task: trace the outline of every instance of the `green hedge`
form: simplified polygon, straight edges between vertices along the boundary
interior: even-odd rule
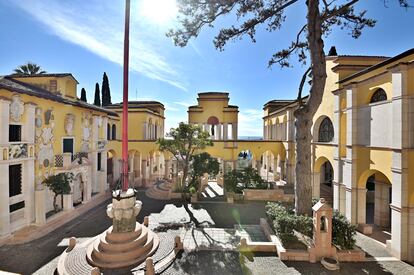
[[[268,217],[272,222],[273,228],[277,236],[281,239],[282,243],[291,239],[294,238],[293,230],[301,233],[309,237],[313,237],[313,218],[299,215],[295,215],[292,208],[287,208],[279,203],[269,202],[266,206],[266,213]],[[333,233],[332,240],[333,244],[343,249],[352,249],[355,244],[356,226],[352,225],[345,217],[337,211],[334,211],[332,223],[333,227]]]
[[[355,241],[356,230],[356,226],[351,224],[345,216],[339,213],[339,211],[335,210],[333,214],[333,218],[332,222],[333,226],[333,232],[332,241],[334,244],[342,249],[351,249],[354,247],[356,240]]]

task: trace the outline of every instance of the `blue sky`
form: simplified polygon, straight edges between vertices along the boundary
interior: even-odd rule
[[[166,106],[167,128],[175,126],[178,122],[187,120],[187,106],[196,103],[197,93],[201,91],[226,91],[230,93],[231,103],[240,107],[239,122],[239,136],[260,136],[262,132],[263,105],[269,100],[295,98],[299,80],[305,68],[293,62],[294,68],[281,69],[277,66],[267,69],[267,62],[273,53],[287,46],[305,20],[305,11],[302,2],[288,9],[286,24],[280,31],[269,33],[262,28],[257,31],[257,42],[252,44],[248,38],[228,44],[223,52],[217,51],[211,41],[220,27],[232,24],[235,19],[231,16],[220,20],[213,29],[204,29],[198,38],[194,40],[185,48],[175,47],[170,39],[164,33],[175,24],[171,14],[173,0],[132,0],[131,28],[130,89],[130,100],[159,100]],[[73,0],[69,1],[53,0],[32,0],[28,1],[0,0],[0,75],[9,74],[18,65],[30,61],[40,64],[47,72],[72,72],[79,82],[78,90],[85,87],[89,101],[93,100],[95,82],[102,83],[102,75],[105,70],[109,77],[113,102],[120,102],[122,95],[122,52],[124,1],[104,0]],[[393,56],[414,46],[413,28],[414,24],[414,9],[407,10],[397,7],[397,0],[388,0],[388,8],[384,6],[384,0],[368,0],[357,5],[357,9],[367,9],[369,16],[378,20],[375,28],[366,30],[358,40],[354,40],[344,30],[335,30],[325,41],[326,51],[334,44],[339,54],[380,55]],[[163,17],[155,17],[153,7],[168,6],[161,13]]]

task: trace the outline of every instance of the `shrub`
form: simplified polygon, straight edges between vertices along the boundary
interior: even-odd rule
[[[197,192],[195,186],[194,188],[193,186],[189,188],[189,191],[191,195],[195,194]]]
[[[356,226],[351,224],[345,216],[340,213],[336,209],[333,214],[333,218],[332,222],[333,228],[332,240],[333,244],[343,249],[353,249],[356,241],[355,239],[356,231]]]
[[[311,217],[294,215],[293,211],[285,207],[278,203],[268,203],[266,206],[266,211],[267,215],[273,222],[273,227],[277,235],[281,238],[282,242],[288,239],[290,234],[293,238],[293,229],[307,236],[312,237],[313,231],[313,221]]]

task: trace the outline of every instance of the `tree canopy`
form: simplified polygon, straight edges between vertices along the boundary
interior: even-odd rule
[[[102,106],[107,106],[113,103],[111,101],[111,96],[110,92],[109,81],[106,73],[105,71],[103,75],[102,88]]]
[[[27,63],[19,66],[15,69],[14,68],[14,73],[24,75],[33,75],[44,74],[47,72],[43,70],[42,70],[40,66],[34,63],[30,62]]]
[[[169,132],[166,134],[167,138],[161,138],[156,141],[159,146],[160,151],[166,151],[170,153],[177,161],[179,163],[183,170],[184,187],[186,187],[186,180],[188,175],[190,162],[197,150],[201,150],[207,147],[213,145],[208,132],[202,130],[200,126],[185,123],[181,122],[177,128],[171,128]]]
[[[100,84],[96,83],[95,88],[94,102],[94,106],[95,105],[100,107],[101,106],[100,91],[99,85]]]
[[[87,101],[86,91],[85,88],[82,88],[81,91],[81,95],[80,100],[84,102],[88,102]]]

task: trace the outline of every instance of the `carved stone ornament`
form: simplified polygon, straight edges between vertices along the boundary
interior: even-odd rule
[[[24,111],[24,104],[21,100],[21,99],[19,95],[15,95],[12,97],[12,101],[10,105],[10,117],[12,121],[19,122]]]
[[[67,114],[65,118],[65,122],[64,127],[65,127],[66,135],[71,135],[73,134],[74,124],[74,120],[75,118],[73,114]]]

